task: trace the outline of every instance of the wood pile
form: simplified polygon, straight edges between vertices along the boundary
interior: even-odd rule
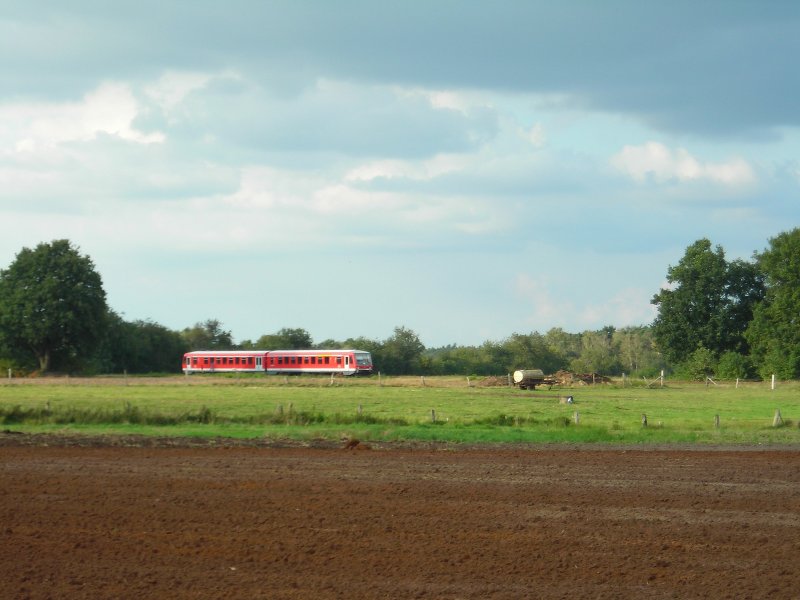
[[[596,373],[574,373],[564,370],[560,370],[553,375],[557,385],[563,386],[578,385],[590,385],[602,383],[610,383],[610,378]]]

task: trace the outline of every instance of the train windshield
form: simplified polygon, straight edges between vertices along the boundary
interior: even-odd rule
[[[356,363],[360,366],[368,366],[372,364],[371,357],[370,353],[355,353]]]

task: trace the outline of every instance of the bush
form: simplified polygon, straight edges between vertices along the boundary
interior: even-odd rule
[[[720,358],[716,368],[716,376],[721,379],[745,379],[750,378],[753,374],[753,368],[749,357],[733,351],[729,351],[724,353]]]

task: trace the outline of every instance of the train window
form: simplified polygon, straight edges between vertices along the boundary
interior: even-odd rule
[[[341,365],[342,363],[342,357],[337,355],[336,360],[337,365]]]
[[[330,357],[326,356],[324,361],[326,365],[330,364]]]
[[[302,358],[304,359],[303,360],[304,364],[309,364],[309,358],[310,357],[306,356]]]

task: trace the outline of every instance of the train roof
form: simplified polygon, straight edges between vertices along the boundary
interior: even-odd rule
[[[280,353],[306,353],[314,355],[335,352],[369,353],[370,351],[354,349],[298,349],[272,350],[254,349],[252,350],[199,350],[187,352],[186,354],[197,355],[217,355],[221,354],[234,355],[248,355],[257,354]]]

